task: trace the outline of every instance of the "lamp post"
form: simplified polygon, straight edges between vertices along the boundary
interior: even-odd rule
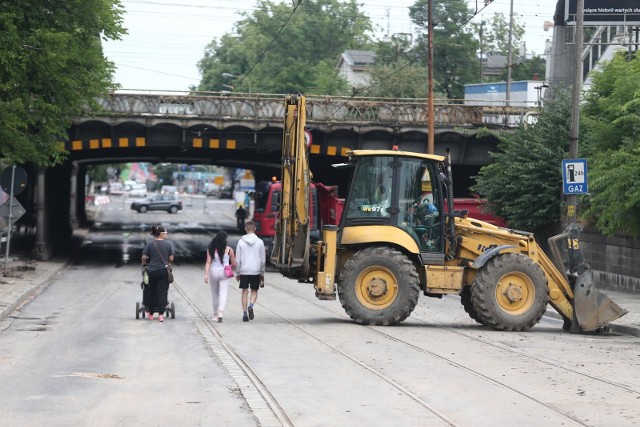
[[[225,72],[221,74],[222,77],[228,79],[241,79],[240,82],[244,80],[246,76],[242,75],[236,75],[229,73]],[[249,89],[249,93],[252,93],[251,83],[248,79],[247,82]],[[228,88],[233,89],[233,85],[223,85],[223,86]]]

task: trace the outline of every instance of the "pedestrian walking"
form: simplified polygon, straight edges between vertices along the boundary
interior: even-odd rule
[[[143,291],[143,303],[147,310],[146,316],[152,321],[156,313],[160,322],[164,320],[164,313],[167,305],[169,284],[169,270],[174,260],[174,254],[173,245],[166,238],[168,234],[168,230],[162,226],[151,226],[151,233],[153,239],[144,247],[141,259],[142,266],[147,269],[149,280],[148,285],[145,285]]]
[[[205,274],[204,281],[209,284],[211,290],[213,314],[213,320],[221,323],[223,320],[223,313],[226,306],[230,278],[233,277],[233,270],[236,266],[236,260],[234,252],[232,248],[227,245],[227,232],[221,231],[214,236],[209,245],[207,251],[207,258],[205,266]]]
[[[247,216],[247,212],[243,207],[241,204],[236,211],[235,216],[237,220],[237,227],[239,232],[243,231],[245,227],[245,220]]]
[[[254,320],[254,306],[256,302],[259,288],[264,286],[265,258],[265,250],[263,241],[255,234],[256,226],[254,221],[247,221],[245,225],[246,234],[241,237],[236,248],[237,278],[239,281],[239,287],[242,291],[243,321]]]

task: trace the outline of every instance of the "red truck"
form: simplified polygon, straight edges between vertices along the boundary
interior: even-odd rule
[[[256,224],[256,233],[264,242],[268,260],[272,250],[275,233],[275,224],[281,201],[281,185],[280,181],[271,181],[261,181],[256,184],[254,196],[254,207],[253,220]],[[312,241],[319,240],[321,230],[323,225],[337,225],[341,217],[344,203],[344,199],[338,198],[337,186],[329,186],[319,183],[311,183],[310,202],[311,210],[310,221],[311,227],[310,237]]]
[[[468,217],[473,218],[502,227],[508,227],[507,223],[501,218],[489,212],[486,209],[487,200],[476,197],[471,198],[454,198],[454,209],[459,211],[464,210],[468,210]]]

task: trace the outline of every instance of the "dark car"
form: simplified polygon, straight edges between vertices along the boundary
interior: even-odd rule
[[[221,199],[232,199],[233,197],[233,189],[230,187],[225,187],[227,188],[222,188],[219,192],[218,198]]]
[[[172,194],[161,194],[158,195],[138,200],[132,202],[131,209],[135,210],[141,213],[144,213],[150,210],[162,211],[166,211],[170,213],[176,213],[180,210],[182,210],[182,203],[176,195]]]

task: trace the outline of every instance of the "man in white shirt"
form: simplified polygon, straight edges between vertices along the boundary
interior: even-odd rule
[[[243,321],[247,322],[254,319],[254,305],[257,299],[259,288],[264,286],[265,259],[265,249],[263,241],[255,234],[256,224],[252,221],[246,221],[245,226],[246,234],[239,241],[236,248],[237,278],[239,281],[239,287],[242,291]],[[249,288],[251,291],[251,295],[249,299]]]

